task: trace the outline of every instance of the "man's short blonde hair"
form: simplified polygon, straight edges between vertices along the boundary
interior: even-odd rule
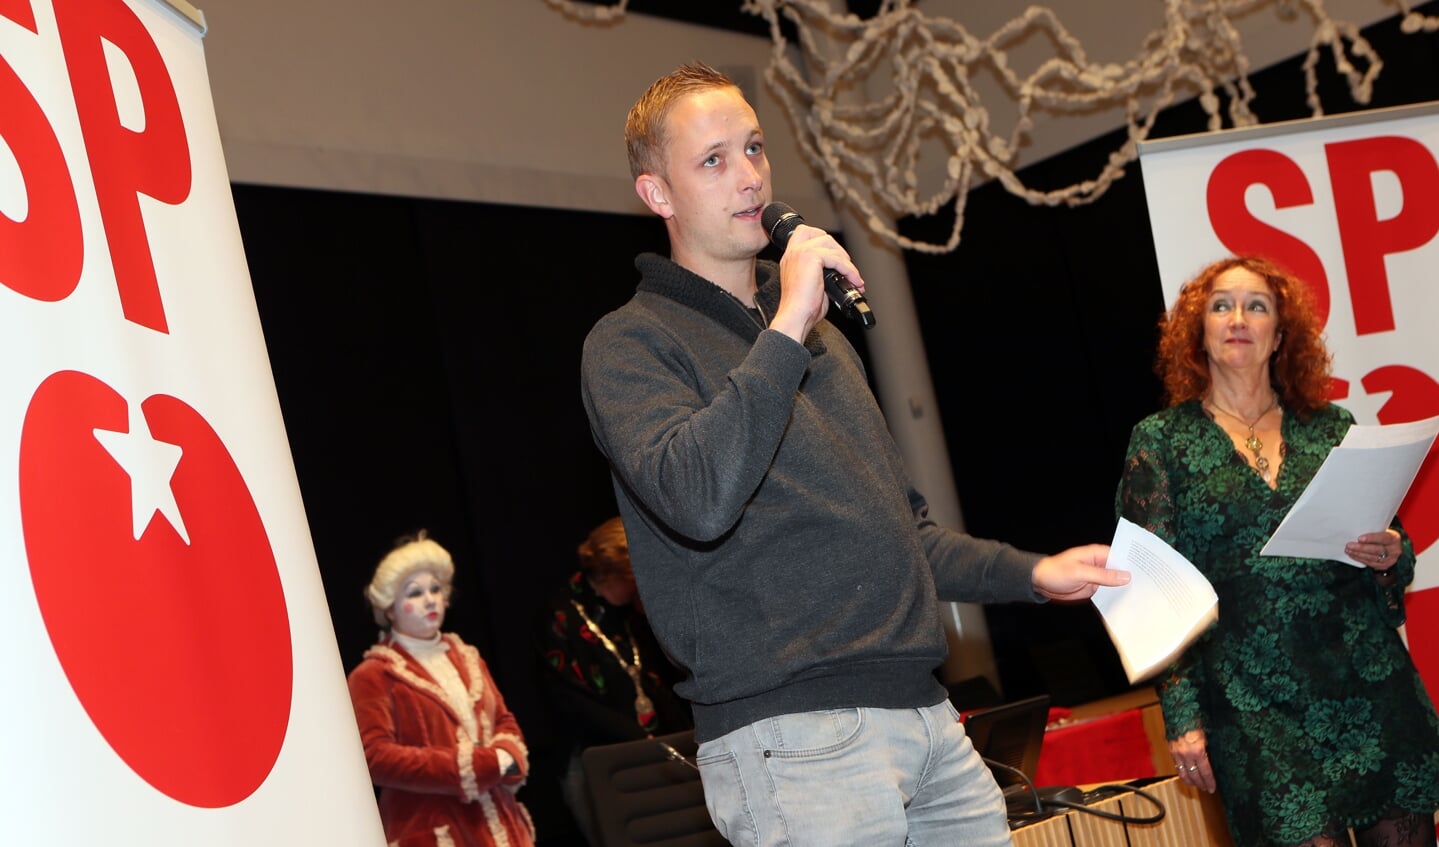
[[[632,178],[636,179],[643,174],[665,175],[667,134],[666,123],[669,113],[677,101],[686,96],[711,89],[738,86],[725,74],[701,62],[683,65],[655,81],[644,93],[629,111],[625,127],[625,139]]]

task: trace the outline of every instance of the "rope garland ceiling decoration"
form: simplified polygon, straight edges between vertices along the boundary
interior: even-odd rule
[[[959,244],[967,193],[976,172],[1001,182],[1007,190],[1034,205],[1079,205],[1098,199],[1137,157],[1139,142],[1147,138],[1159,113],[1180,98],[1197,94],[1212,132],[1223,128],[1225,112],[1233,128],[1260,123],[1251,110],[1250,66],[1233,20],[1260,7],[1273,4],[1286,19],[1305,11],[1315,24],[1303,66],[1307,103],[1314,118],[1324,114],[1317,91],[1317,67],[1326,48],[1356,103],[1367,104],[1383,62],[1354,24],[1330,18],[1322,0],[1164,0],[1164,25],[1147,36],[1135,57],[1123,63],[1094,63],[1050,9],[1033,5],[983,39],[953,20],[922,15],[911,0],[885,0],[871,19],[831,11],[829,0],[742,0],[741,11],[762,16],[769,24],[773,48],[765,76],[793,121],[803,155],[819,170],[837,203],[847,203],[878,237],[902,249],[938,254],[952,251]],[[1013,166],[1018,148],[1029,138],[1034,110],[1080,114],[1112,106],[1124,107],[1127,137],[1094,178],[1050,191],[1026,187]],[[990,113],[970,79],[984,69],[999,75],[1018,108],[1018,118],[1007,136],[991,129]],[[951,203],[955,214],[951,233],[943,244],[910,240],[892,228],[894,218],[932,214]],[[1056,54],[1023,77],[1011,68],[1008,48],[1036,36],[1047,37]],[[623,17],[629,0],[607,5],[545,0],[568,16],[599,23]],[[937,144],[948,160],[939,186],[922,191],[917,169],[922,155],[933,155]],[[1439,31],[1439,18],[1414,12],[1412,0],[1396,0],[1404,14],[1400,29],[1407,34]],[[805,73],[793,62],[780,15],[793,25]],[[873,80],[882,81],[889,91],[876,99],[855,97]]]

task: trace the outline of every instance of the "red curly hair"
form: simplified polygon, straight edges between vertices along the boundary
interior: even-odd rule
[[[1204,324],[1207,301],[1217,278],[1233,268],[1244,268],[1263,278],[1275,296],[1278,321],[1277,348],[1270,361],[1270,382],[1285,408],[1305,419],[1326,405],[1330,394],[1332,356],[1326,348],[1307,284],[1270,261],[1256,256],[1234,256],[1211,263],[1182,287],[1174,305],[1160,321],[1160,334],[1155,371],[1163,382],[1168,406],[1204,398],[1211,382],[1208,357],[1204,345]]]

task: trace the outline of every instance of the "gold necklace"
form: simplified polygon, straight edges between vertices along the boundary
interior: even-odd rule
[[[1217,402],[1210,398],[1209,404],[1213,409],[1226,415],[1246,426],[1248,431],[1247,437],[1244,444],[1254,455],[1254,465],[1266,483],[1271,480],[1270,463],[1261,453],[1265,444],[1256,436],[1255,427],[1260,420],[1278,405],[1279,399],[1276,394],[1269,405],[1251,422],[1245,422],[1243,418],[1218,406]]]
[[[652,702],[644,692],[642,684],[642,665],[638,645],[626,622],[626,630],[631,639],[632,663],[627,663],[616,646],[601,630],[587,614],[582,605],[577,600],[571,599],[571,603],[589,630],[614,657],[631,678],[636,691],[634,706],[637,720],[643,728],[647,723],[647,719],[653,720],[655,710]]]

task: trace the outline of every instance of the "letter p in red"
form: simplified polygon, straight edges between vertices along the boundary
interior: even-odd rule
[[[1326,148],[1336,216],[1352,300],[1356,334],[1362,335],[1396,328],[1384,259],[1387,255],[1414,249],[1430,242],[1439,231],[1439,167],[1432,153],[1420,142],[1403,136],[1385,136],[1327,144]],[[1399,213],[1380,221],[1371,178],[1373,172],[1392,172],[1399,182],[1403,204]]]
[[[173,83],[161,55],[144,24],[122,0],[55,0],[54,8],[112,262],[123,313],[127,320],[161,332],[167,332],[166,318],[139,201],[139,193],[171,205],[183,202],[190,192],[192,173],[188,144]],[[105,54],[106,42],[124,54],[134,71],[143,110],[143,128],[124,126]]]

